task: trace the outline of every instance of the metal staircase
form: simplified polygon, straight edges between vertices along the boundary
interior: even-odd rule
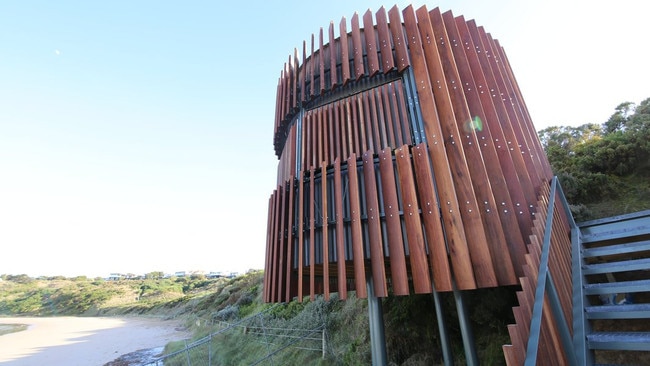
[[[581,267],[577,270],[581,272],[582,293],[584,301],[584,338],[586,354],[585,364],[600,362],[599,351],[650,351],[650,293],[650,210],[586,222],[576,224],[579,231],[578,238],[581,256]],[[580,342],[580,332],[574,332],[574,342]]]
[[[541,365],[650,364],[650,270],[650,210],[575,224],[561,187],[556,176],[541,195],[524,269],[525,276],[520,278],[521,290],[518,294],[519,306],[513,308],[516,323],[508,326],[512,344],[503,347],[507,365]]]

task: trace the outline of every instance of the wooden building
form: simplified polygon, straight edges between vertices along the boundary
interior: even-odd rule
[[[502,45],[482,27],[450,12],[408,7],[400,11],[397,7],[364,13],[323,28],[289,56],[279,76],[273,144],[279,159],[277,185],[269,200],[264,296],[266,302],[283,302],[323,293],[326,299],[336,291],[343,300],[349,291],[356,291],[356,297],[367,297],[367,282],[371,276],[376,297],[452,290],[454,284],[461,290],[520,284],[540,194],[553,176]]]

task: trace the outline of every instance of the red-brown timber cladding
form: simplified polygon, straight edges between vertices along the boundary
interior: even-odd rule
[[[533,299],[530,293],[535,283],[544,203],[548,201],[548,181],[553,176],[506,55],[499,43],[474,22],[437,9],[405,7],[402,11],[396,7],[366,12],[330,25],[303,43],[301,58],[297,47],[282,67],[277,88],[273,146],[279,159],[277,187],[269,201],[264,299],[271,303],[337,292],[343,300],[353,290],[360,299],[367,296],[366,280],[372,277],[377,297],[453,290],[452,282],[462,290],[521,284],[520,306],[514,310],[516,324],[508,328],[514,344],[503,348],[509,363],[523,360]],[[552,238],[559,246],[551,250],[553,276],[564,302],[565,317],[570,318],[570,279],[565,278],[571,264],[566,249],[566,218],[558,214],[560,230]],[[541,348],[557,346],[557,336],[552,328],[544,329]],[[563,355],[553,361],[563,362]]]

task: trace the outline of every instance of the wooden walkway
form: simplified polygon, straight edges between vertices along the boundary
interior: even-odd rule
[[[483,27],[449,12],[408,7],[400,11],[397,7],[352,16],[317,32],[288,58],[279,76],[273,145],[279,159],[277,187],[269,200],[269,210],[264,297],[267,302],[279,302],[322,294],[327,298],[335,292],[344,300],[348,291],[356,291],[356,297],[366,297],[366,277],[372,276],[375,294],[380,297],[452,290],[452,279],[461,290],[519,284],[531,264],[528,249],[540,198],[552,174],[503,48]]]

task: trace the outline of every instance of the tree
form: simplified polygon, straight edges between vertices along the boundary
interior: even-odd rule
[[[618,105],[615,109],[615,113],[604,123],[603,127],[606,133],[612,133],[618,131],[622,131],[625,127],[630,118],[633,113],[635,108],[634,103],[629,102],[625,102]]]
[[[164,272],[160,271],[153,271],[146,274],[145,275],[145,279],[159,279],[164,277]]]
[[[571,202],[587,203],[614,197],[618,194],[618,178],[630,175],[646,176],[650,174],[650,97],[638,105],[628,102],[622,103],[617,106],[613,115],[604,124],[586,124],[578,127],[560,126],[553,126],[540,131],[539,136],[555,174],[559,177],[568,197]]]

